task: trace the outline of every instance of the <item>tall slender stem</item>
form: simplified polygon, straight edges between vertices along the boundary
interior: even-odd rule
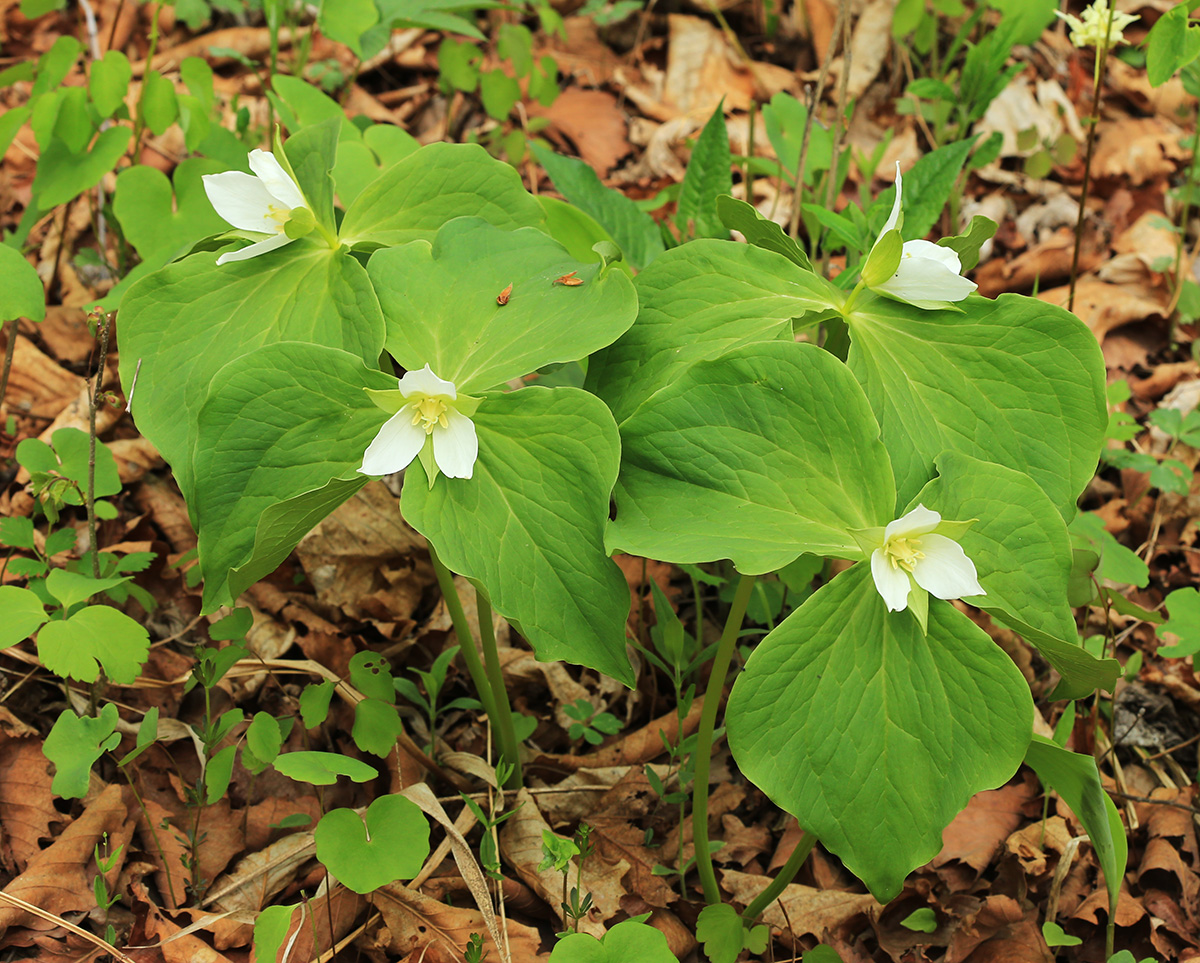
[[[6,394],[18,332],[18,319],[10,319],[5,323],[6,339],[6,346],[3,367],[0,371],[0,404],[3,404]]]
[[[782,893],[795,877],[807,859],[816,842],[816,836],[807,830],[777,875],[763,891],[748,905],[741,918],[748,923],[758,918]]]
[[[522,771],[519,752],[519,742],[516,735],[512,711],[503,678],[495,635],[492,608],[489,601],[481,592],[477,592],[477,603],[481,640],[487,676],[491,686],[493,701],[498,714],[493,720],[500,744],[501,754],[514,768],[504,788],[518,788],[522,781]]]
[[[1194,123],[1196,127],[1192,145],[1192,158],[1189,164],[1180,223],[1180,231],[1174,271],[1174,292],[1167,313],[1172,320],[1172,335],[1174,331],[1174,315],[1183,289],[1184,281],[1182,274],[1182,266],[1184,250],[1186,246],[1188,221],[1191,211],[1192,192],[1195,188],[1197,155],[1200,151],[1200,103],[1198,103]]]
[[[98,366],[94,384],[89,400],[89,446],[87,488],[85,495],[91,558],[92,573],[94,578],[100,579],[97,520],[95,510],[95,467],[97,435],[96,424],[96,414],[100,404],[108,350],[110,321],[108,315],[104,313],[98,323],[98,336],[100,345]]]
[[[708,797],[711,754],[717,713],[735,646],[755,582],[755,576],[741,575],[713,662],[705,694],[695,750],[692,818],[696,865],[704,891],[706,903],[710,904],[720,903],[720,894],[711,857],[711,850],[708,833]]]

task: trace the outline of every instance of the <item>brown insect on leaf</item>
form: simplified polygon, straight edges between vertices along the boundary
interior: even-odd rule
[[[496,300],[498,305],[503,306],[507,304],[510,298],[513,286],[511,282],[497,297]]]
[[[577,272],[573,271],[556,279],[552,284],[561,284],[565,286],[578,286],[584,283],[583,279],[576,277]]]

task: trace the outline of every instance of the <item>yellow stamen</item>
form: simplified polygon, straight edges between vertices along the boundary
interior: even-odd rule
[[[920,542],[918,538],[894,537],[888,541],[884,547],[884,552],[891,564],[893,569],[900,568],[911,574],[916,563],[926,556],[920,550]]]
[[[421,425],[426,434],[431,434],[435,427],[448,428],[446,415],[447,405],[441,398],[427,396],[412,403],[414,414],[412,425]]]
[[[291,218],[290,209],[271,204],[268,209],[267,218],[273,221],[278,225],[277,232],[282,234],[284,227]]]

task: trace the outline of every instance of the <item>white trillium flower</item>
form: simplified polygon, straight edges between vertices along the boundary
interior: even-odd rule
[[[217,260],[217,265],[252,258],[284,246],[295,239],[284,232],[296,209],[312,212],[299,187],[271,152],[258,149],[249,152],[248,163],[255,176],[237,170],[202,177],[205,191],[217,214],[237,229],[269,236],[241,249],[223,254]]]
[[[359,472],[369,475],[385,475],[405,469],[430,443],[435,466],[450,478],[471,478],[478,451],[478,440],[472,419],[457,409],[458,395],[454,383],[438,378],[427,363],[422,369],[408,372],[397,382],[405,403],[381,428],[365,452]]]
[[[883,531],[883,542],[871,552],[870,561],[873,580],[889,611],[905,611],[915,586],[942,600],[987,595],[978,582],[975,566],[956,541],[936,531],[943,523],[940,514],[919,505],[903,516],[889,523]]]
[[[870,286],[873,291],[919,306],[932,301],[955,302],[965,299],[978,285],[961,276],[962,265],[957,253],[951,249],[923,239],[904,241],[899,264],[895,273],[885,281]],[[896,192],[892,211],[872,249],[891,231],[896,228],[901,210],[902,178],[899,164],[897,162],[895,184]]]
[[[1082,19],[1055,9],[1055,14],[1070,26],[1070,40],[1077,47],[1091,46],[1098,49],[1102,47],[1109,48],[1125,41],[1123,33],[1125,27],[1141,18],[1136,15],[1132,15],[1113,10],[1110,23],[1110,12],[1107,0],[1096,0],[1082,11]]]

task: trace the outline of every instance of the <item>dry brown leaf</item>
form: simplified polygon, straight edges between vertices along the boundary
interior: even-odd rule
[[[145,904],[148,908],[143,926],[147,937],[159,941],[157,951],[165,963],[232,963],[231,959],[214,949],[208,942],[193,934],[180,935],[184,927],[176,923],[155,905],[149,902],[147,897]]]
[[[450,907],[418,892],[397,884],[391,884],[376,891],[371,898],[383,917],[387,929],[388,949],[393,954],[418,954],[426,946],[439,944],[451,953],[454,960],[461,960],[471,933],[481,934],[490,953],[489,959],[501,959],[500,953],[492,941],[483,918],[477,910],[467,907]],[[505,927],[513,963],[537,960],[540,938],[537,930],[509,919]]]
[[[1123,117],[1115,120],[1102,120],[1098,128],[1091,170],[1093,178],[1119,178],[1125,183],[1137,186],[1157,178],[1173,175],[1189,154],[1180,144],[1185,134],[1176,124],[1158,117],[1139,118]]]
[[[1073,312],[1086,323],[1098,340],[1103,341],[1108,334],[1121,326],[1155,317],[1161,317],[1166,306],[1150,291],[1127,284],[1115,285],[1088,278],[1081,278],[1077,281]],[[1067,286],[1039,292],[1038,299],[1065,307],[1069,292]]]
[[[537,58],[547,54],[553,57],[561,74],[572,76],[585,87],[599,87],[608,85],[613,79],[614,71],[621,65],[621,58],[598,36],[596,23],[592,17],[573,16],[564,18],[563,25],[566,35],[565,41],[552,32],[545,39],[545,46],[534,51]]]
[[[1039,877],[1047,872],[1049,852],[1063,854],[1072,836],[1062,816],[1053,815],[1047,819],[1044,826],[1040,821],[1029,824],[1010,836],[1005,842],[1006,850],[1017,858],[1026,874],[1033,877]]]
[[[156,879],[167,908],[173,909],[183,904],[185,897],[184,885],[187,880],[184,858],[189,853],[184,829],[173,825],[161,829],[164,820],[171,821],[172,813],[150,798],[145,798],[144,803],[153,828],[147,824],[146,817],[139,809],[137,816],[138,832],[145,850],[158,867]],[[218,877],[230,861],[245,848],[241,828],[241,819],[232,817],[228,799],[221,799],[217,803],[200,808],[199,829],[203,842],[198,848],[200,878],[211,881]],[[159,861],[159,846],[165,859],[165,865]],[[171,872],[168,884],[166,868]]]
[[[943,849],[930,863],[936,868],[954,860],[962,862],[979,872],[985,868],[1010,834],[1016,829],[1027,814],[1025,810],[1037,794],[1036,785],[1030,780],[1024,780],[993,790],[977,793],[968,804],[943,831]]]
[[[25,871],[5,888],[6,892],[57,915],[90,910],[96,906],[92,883],[95,874],[94,850],[107,832],[110,853],[121,847],[110,881],[114,885],[128,847],[133,828],[128,805],[121,786],[110,785],[49,846],[30,859]],[[0,904],[0,932],[16,924],[43,931],[53,925],[9,904]]]
[[[51,837],[50,824],[69,822],[69,817],[58,812],[53,802],[51,765],[44,755],[40,742],[27,739],[15,740],[9,739],[0,744],[0,824],[4,832],[4,865],[11,870],[24,871],[30,862],[43,848],[42,840]]]
[[[282,890],[291,881],[299,867],[315,857],[315,844],[311,831],[290,834],[238,861],[230,871],[216,879],[209,888],[208,897],[218,909],[226,911],[258,910],[267,905],[273,896]]]
[[[83,380],[60,366],[23,336],[18,335],[4,403],[9,412],[53,418],[80,392]],[[5,342],[7,337],[5,333],[0,342]]]
[[[146,439],[141,436],[130,438],[115,439],[107,443],[114,457],[122,486],[127,486],[142,479],[148,472],[161,468],[164,462],[156,448]]]
[[[627,877],[627,887],[650,907],[665,908],[675,900],[676,895],[664,878],[653,873],[653,866],[661,861],[659,855],[646,847],[644,833],[628,821],[624,814],[618,811],[611,816],[595,820],[593,837],[599,853],[611,862],[616,863],[623,861],[631,867]]]
[[[561,922],[566,923],[561,907],[564,875],[553,868],[539,869],[542,858],[543,832],[550,831],[532,795],[523,789],[512,803],[516,808],[513,816],[504,823],[499,838],[501,855],[523,881],[549,904]],[[631,867],[624,859],[614,863],[595,854],[584,862],[581,889],[593,896],[593,909],[580,921],[579,930],[600,938],[607,931],[603,923],[620,911],[620,899],[627,894],[620,882]],[[570,885],[575,886],[577,867],[573,860],[569,868]]]
[[[571,87],[558,96],[548,109],[537,102],[529,106],[530,117],[545,117],[551,122],[546,132],[555,139],[565,138],[583,160],[588,163],[602,179],[631,149],[627,139],[627,123],[624,113],[618,108],[616,98],[608,92]]]
[[[876,915],[883,907],[872,895],[816,889],[798,884],[789,884],[776,902],[764,911],[763,920],[772,926],[799,939],[809,934],[823,940],[826,934],[838,930],[860,915]],[[772,882],[767,876],[726,870],[721,877],[722,886],[737,902],[747,905]]]
[[[857,19],[851,37],[851,61],[846,91],[849,98],[856,100],[864,93],[879,73],[892,47],[892,17],[897,0],[870,0]]]

